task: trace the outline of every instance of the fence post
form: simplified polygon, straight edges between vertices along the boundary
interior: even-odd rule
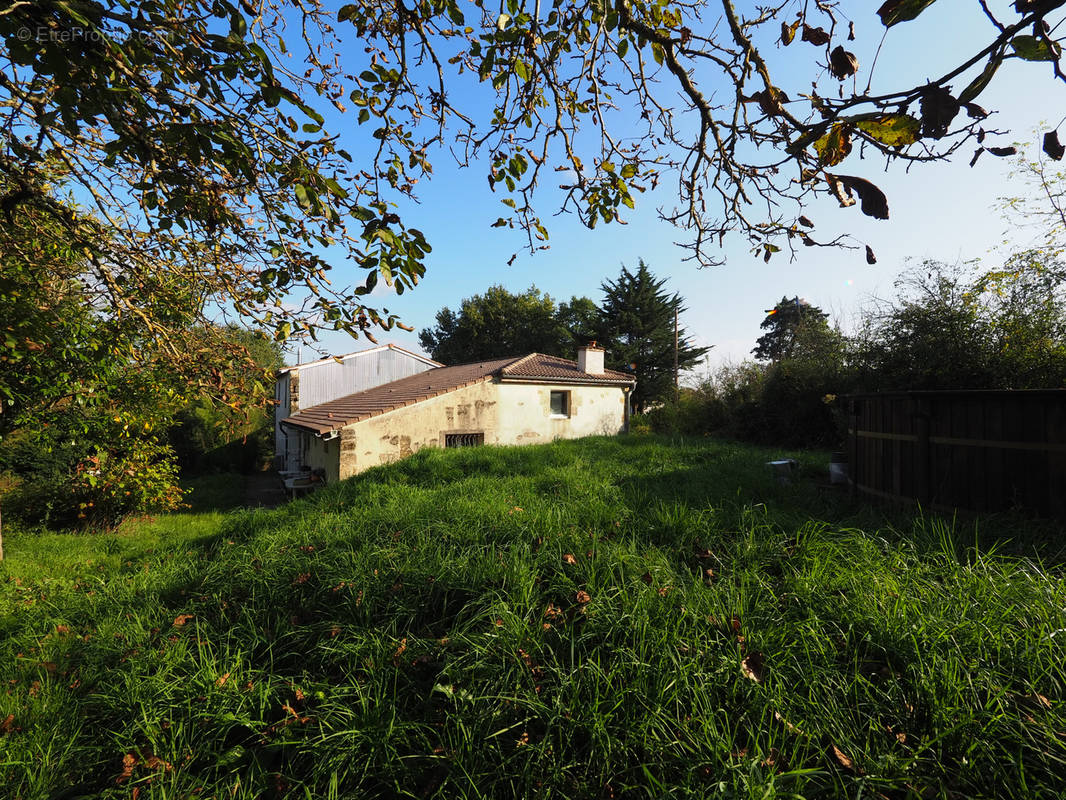
[[[912,414],[915,418],[916,440],[915,466],[916,498],[924,508],[931,502],[932,494],[930,431],[931,427],[931,416],[929,400],[925,398],[916,399],[912,394],[911,400],[912,408]]]
[[[853,398],[849,398],[848,403],[849,420],[848,439],[848,473],[850,481],[849,491],[853,497],[857,494],[860,476],[858,436],[859,430],[859,422],[860,400]]]

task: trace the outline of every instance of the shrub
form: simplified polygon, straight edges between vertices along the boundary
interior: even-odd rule
[[[130,514],[172,511],[182,507],[182,492],[178,484],[178,468],[173,450],[169,446],[149,439],[132,438],[105,450],[100,450],[77,465],[69,489],[70,503],[76,507],[75,519],[82,525],[93,527],[111,527]]]
[[[121,418],[110,437],[93,437],[93,441],[107,442],[87,449],[74,431],[62,431],[55,425],[30,434],[24,431],[4,440],[0,460],[13,477],[3,498],[5,516],[28,526],[89,528],[110,527],[132,514],[168,511],[180,507],[182,494],[178,484],[178,469],[173,450],[147,433],[131,434]],[[106,422],[94,420],[88,423],[95,428],[105,428]]]

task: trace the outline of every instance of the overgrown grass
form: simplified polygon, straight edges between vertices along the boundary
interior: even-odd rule
[[[153,517],[132,517],[110,531],[76,533],[24,527],[19,524],[6,524],[3,532],[6,560],[0,564],[0,574],[11,580],[33,581],[58,580],[62,583],[76,582],[79,575],[95,573],[111,575],[129,561],[150,557],[162,548],[172,550],[185,544],[195,545],[218,535],[228,511],[239,507],[245,499],[245,475],[226,473],[183,481],[187,511]]]
[[[0,795],[19,798],[130,797],[308,797],[1054,797],[1066,792],[1066,585],[1052,528],[1007,517],[959,523],[861,509],[810,480],[778,487],[763,468],[768,451],[724,443],[593,439],[538,447],[423,452],[274,511],[241,511],[222,520],[215,535],[166,534],[134,558],[72,568],[66,578],[44,564],[45,579],[32,579],[16,541],[0,593]],[[808,477],[824,472],[823,456],[801,456]]]

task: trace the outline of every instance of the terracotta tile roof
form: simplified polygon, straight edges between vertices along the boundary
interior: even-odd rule
[[[632,375],[614,370],[605,370],[603,374],[591,375],[580,370],[575,361],[538,353],[534,353],[516,360],[501,369],[499,374],[501,378],[555,379],[565,382],[576,382],[600,384],[630,384],[636,380]]]
[[[624,373],[608,370],[602,375],[590,375],[579,370],[575,361],[535,353],[519,358],[513,357],[431,369],[421,373],[302,410],[282,420],[281,424],[298,427],[317,433],[327,433],[345,426],[496,377],[505,382],[509,380],[566,383],[583,383],[617,385],[632,384],[635,378]]]

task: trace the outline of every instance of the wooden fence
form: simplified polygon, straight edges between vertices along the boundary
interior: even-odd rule
[[[994,511],[1018,508],[1049,516],[1066,517],[1066,390],[1004,390],[930,391],[853,395],[844,398],[848,415],[848,469],[856,492],[895,501],[917,501],[927,507]]]

